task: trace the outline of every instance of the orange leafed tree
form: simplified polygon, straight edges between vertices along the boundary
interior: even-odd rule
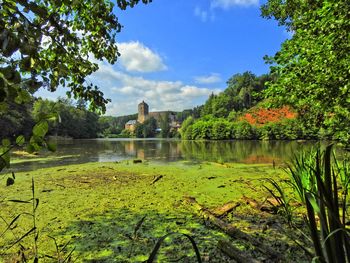
[[[257,108],[253,109],[246,113],[242,116],[240,118],[241,121],[246,121],[253,125],[263,125],[268,123],[275,122],[274,123],[283,121],[285,119],[293,119],[297,117],[297,114],[288,106],[284,106],[280,108],[272,108],[268,109],[264,108]]]

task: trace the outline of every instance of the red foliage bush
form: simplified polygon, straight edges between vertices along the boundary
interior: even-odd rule
[[[246,121],[250,123],[252,125],[262,125],[273,122],[274,123],[280,122],[284,120],[285,119],[293,119],[297,117],[297,115],[291,108],[287,106],[284,106],[280,108],[273,108],[269,109],[263,108],[257,108],[253,109],[241,116],[239,120],[242,121]]]

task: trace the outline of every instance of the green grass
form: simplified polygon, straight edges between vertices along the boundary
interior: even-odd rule
[[[37,211],[37,225],[40,232],[38,243],[40,256],[55,254],[55,244],[49,236],[55,237],[59,245],[69,241],[66,254],[75,246],[73,255],[80,262],[139,262],[147,259],[159,237],[171,232],[180,232],[193,236],[197,243],[202,256],[210,258],[211,262],[228,262],[216,248],[217,241],[221,238],[229,240],[227,236],[218,231],[205,227],[202,220],[198,219],[182,202],[184,196],[193,196],[202,205],[212,208],[230,201],[238,201],[244,195],[261,201],[267,194],[262,185],[262,178],[276,178],[283,175],[283,171],[272,169],[271,165],[224,164],[210,163],[191,165],[179,162],[170,165],[145,163],[137,164],[128,161],[119,163],[92,163],[42,169],[32,172],[16,173],[16,183],[10,187],[1,186],[1,199],[5,198],[5,201],[0,203],[0,214],[8,223],[18,214],[31,211],[31,207],[25,204],[7,202],[6,200],[13,199],[27,200],[31,198],[31,181],[33,176],[35,182],[36,196],[40,201]],[[167,239],[168,246],[162,247],[158,262],[167,262],[165,258],[172,257],[191,256],[191,260],[196,259],[190,244],[180,236]],[[24,215],[17,220],[18,227],[12,231],[19,237],[31,228],[31,218]],[[5,247],[16,239],[10,231],[0,238],[0,247]],[[0,257],[10,262],[17,247],[15,246]],[[31,247],[33,237],[28,236],[24,241],[25,247]],[[135,227],[145,215],[146,217],[135,235]],[[0,224],[0,234],[6,226],[2,220]],[[164,176],[152,185],[152,183],[158,175]],[[242,220],[242,226],[248,224]],[[30,255],[30,248],[25,252]]]

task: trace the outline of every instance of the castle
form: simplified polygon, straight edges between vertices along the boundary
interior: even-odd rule
[[[125,125],[125,129],[134,132],[136,128],[137,124],[142,124],[147,120],[152,117],[157,121],[158,126],[159,128],[159,124],[162,120],[166,120],[170,123],[169,124],[172,129],[177,129],[180,127],[180,123],[177,120],[176,116],[176,112],[170,111],[149,112],[149,107],[147,103],[143,101],[142,102],[138,104],[138,116],[137,120],[129,120]]]

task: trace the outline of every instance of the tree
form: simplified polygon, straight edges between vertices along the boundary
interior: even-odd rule
[[[88,102],[90,109],[105,113],[106,105],[110,101],[103,97],[103,93],[94,85],[86,81],[86,77],[98,70],[98,65],[93,60],[105,60],[113,64],[119,55],[115,37],[122,27],[113,13],[114,4],[109,0],[65,0],[61,1],[49,0],[0,0],[0,118],[7,113],[11,105],[29,103],[32,98],[32,94],[41,88],[46,88],[50,91],[55,91],[58,86],[68,88],[67,95],[76,99],[81,98]],[[39,150],[42,146],[52,148],[45,138],[49,128],[49,121],[58,116],[48,111],[39,122],[34,125],[27,149],[29,151]],[[0,171],[5,167],[10,167],[10,151],[15,145],[23,146],[25,139],[21,134],[14,139],[15,144],[5,138],[0,146]],[[140,0],[116,0],[118,7],[124,11],[127,7],[134,7]],[[145,4],[153,0],[141,0]]]
[[[315,125],[318,130],[326,130],[333,135],[333,139],[340,139],[346,143],[350,142],[350,48],[349,36],[350,26],[350,6],[348,0],[330,0],[312,1],[288,0],[284,1],[278,0],[268,0],[266,4],[262,6],[262,15],[267,18],[274,18],[282,25],[286,26],[288,30],[292,32],[292,38],[284,42],[280,51],[271,58],[267,58],[268,62],[272,63],[271,71],[278,76],[275,81],[270,83],[266,95],[273,100],[274,105],[288,104],[297,109],[304,123],[310,126]]]
[[[188,128],[191,127],[194,122],[194,118],[192,116],[188,116],[190,117],[187,117],[185,121],[183,122],[179,131],[182,138],[184,139],[188,139],[188,137],[186,137],[186,133]]]
[[[157,126],[157,122],[155,118],[152,117],[148,119],[143,123],[136,126],[135,133],[136,137],[141,138],[145,138],[154,137]]]
[[[169,137],[170,131],[169,119],[167,115],[162,117],[161,116],[160,122],[161,136],[162,138],[166,138]]]
[[[56,102],[45,99],[46,100],[39,99],[35,101],[32,112],[32,116],[36,122],[40,121],[49,111],[58,115],[60,121],[50,122],[49,121],[48,134],[52,135],[67,136],[75,138],[95,138],[99,130],[99,119],[97,114],[86,109],[82,108],[76,108],[73,102],[69,99],[59,98]]]
[[[6,111],[9,102],[21,103],[29,101],[32,94],[40,88],[44,87],[51,91],[55,91],[59,85],[68,88],[67,95],[76,98],[81,98],[90,102],[90,107],[105,112],[105,105],[109,100],[103,97],[103,93],[94,85],[86,81],[87,76],[98,70],[98,65],[92,61],[92,57],[98,60],[104,59],[110,63],[114,63],[119,55],[115,37],[121,29],[121,25],[113,12],[114,4],[108,0],[83,0],[79,1],[71,0],[58,1],[50,0],[2,0],[0,8],[0,111]],[[118,7],[124,9],[135,6],[140,0],[116,0]],[[143,3],[148,3],[153,0],[142,0]]]
[[[212,115],[218,118],[224,118],[228,117],[231,111],[241,111],[245,109],[249,109],[263,99],[261,95],[261,91],[265,89],[265,81],[270,79],[270,75],[263,75],[258,77],[254,74],[249,71],[247,71],[242,74],[236,74],[231,77],[227,82],[227,88],[222,92],[216,95],[211,94],[208,99],[203,106],[201,110],[201,117],[208,115]]]
[[[0,138],[8,138],[15,139],[15,135],[22,134],[28,136],[31,132],[31,130],[34,124],[34,121],[31,115],[31,111],[32,102],[25,104],[17,104],[12,102],[8,104],[8,113],[0,113]]]

